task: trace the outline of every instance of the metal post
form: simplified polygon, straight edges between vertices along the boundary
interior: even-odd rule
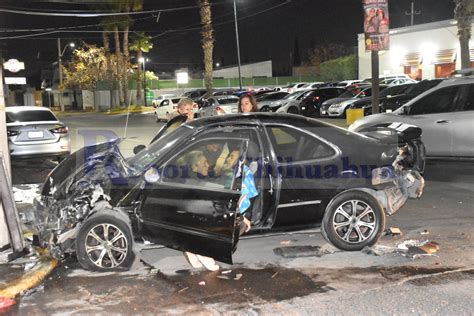
[[[143,58],[143,66],[144,82],[144,106],[147,106],[146,91],[146,70],[145,68],[146,58]]]
[[[372,110],[373,114],[379,113],[379,60],[378,51],[374,50],[371,51],[372,83]]]
[[[61,91],[63,83],[62,68],[62,58],[61,47],[60,38],[57,39],[58,58],[59,78],[59,85],[58,89],[59,91],[58,100],[60,107],[61,112],[64,112],[64,106],[62,100],[62,93]]]
[[[238,65],[239,83],[239,87],[241,91],[243,86],[242,82],[241,69],[240,50],[239,39],[238,28],[237,15],[236,2],[237,1],[233,0],[234,10],[235,29],[236,37],[237,49]]]

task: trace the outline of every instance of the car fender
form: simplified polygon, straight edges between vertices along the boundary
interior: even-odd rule
[[[326,212],[328,208],[332,205],[333,201],[341,195],[348,192],[362,192],[366,193],[375,198],[375,199],[379,204],[383,210],[387,213],[388,209],[387,208],[389,202],[387,197],[383,192],[368,188],[360,187],[356,188],[351,188],[340,192],[331,199],[327,205],[326,208],[325,212]],[[394,213],[389,214],[390,215]]]

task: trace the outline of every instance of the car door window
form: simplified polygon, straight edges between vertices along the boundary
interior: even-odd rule
[[[336,154],[336,150],[328,143],[323,140],[297,129],[286,126],[267,126],[266,128],[274,149],[276,155],[279,161],[289,161],[296,162],[309,161],[328,158],[333,156]]]
[[[234,189],[234,182],[239,160],[243,150],[244,139],[231,139],[223,138],[207,138],[196,142],[176,155],[166,164],[162,170],[162,181],[166,183],[175,183],[212,189]]]
[[[463,105],[461,108],[462,111],[474,111],[474,84],[471,84],[467,87],[466,92],[465,98],[463,101]]]
[[[440,89],[433,92],[419,100],[410,107],[409,115],[432,114],[452,112],[455,111],[456,102],[459,89],[459,86],[453,86]]]

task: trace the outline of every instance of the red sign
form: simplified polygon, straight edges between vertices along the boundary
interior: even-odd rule
[[[364,12],[364,23],[365,43],[366,51],[372,51],[389,50],[389,23],[388,0],[362,0]]]

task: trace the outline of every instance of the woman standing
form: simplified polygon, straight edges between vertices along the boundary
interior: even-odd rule
[[[251,94],[244,94],[239,98],[238,107],[238,112],[240,113],[244,113],[259,112],[258,106],[255,97]]]

